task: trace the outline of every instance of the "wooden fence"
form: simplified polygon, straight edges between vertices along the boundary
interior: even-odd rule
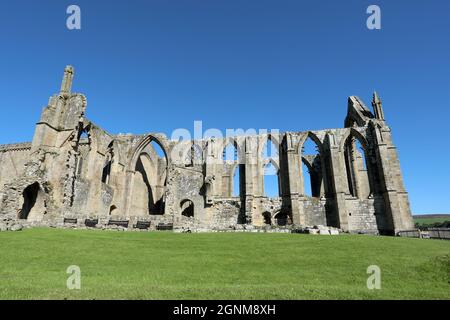
[[[415,229],[417,230],[411,230],[399,231],[396,236],[407,237],[419,238],[430,239],[445,239],[450,240],[450,228],[430,228],[426,230]]]

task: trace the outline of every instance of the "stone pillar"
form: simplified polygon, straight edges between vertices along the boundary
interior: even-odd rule
[[[301,168],[301,163],[300,156],[296,150],[292,134],[287,132],[286,137],[286,143],[287,161],[288,173],[289,193],[291,204],[292,216],[293,224],[300,225],[305,225],[306,221],[302,203],[301,199],[304,193],[303,176]]]
[[[387,224],[385,227],[392,227],[392,231],[396,232],[402,230],[414,229],[414,224],[411,213],[409,204],[408,195],[405,189],[396,148],[393,144],[391,134],[389,127],[382,125],[372,124],[375,132],[375,145],[378,167],[381,180],[384,184],[382,188],[383,197],[385,201],[386,213],[386,220]]]
[[[134,180],[135,171],[127,170],[125,176],[125,186],[123,208],[124,206],[124,215],[128,218],[130,217],[130,213],[131,214],[135,215],[131,212],[131,205],[133,194],[133,187],[134,183],[133,178]]]
[[[348,213],[346,208],[345,197],[345,191],[347,188],[345,164],[343,162],[343,152],[341,152],[333,134],[329,134],[328,137],[330,157],[331,177],[334,188],[332,195],[334,192],[336,216],[337,215],[339,227],[345,231],[349,231],[348,217]]]
[[[65,69],[60,91],[61,95],[68,94],[70,94],[73,80],[74,73],[74,69],[72,66],[68,65]]]
[[[257,163],[255,156],[257,152],[257,144],[254,137],[250,136],[245,138],[245,210],[246,220],[248,224],[253,224],[254,206],[254,179],[255,171]]]

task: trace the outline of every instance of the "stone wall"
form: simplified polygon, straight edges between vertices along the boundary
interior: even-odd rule
[[[86,118],[87,100],[82,94],[74,93],[70,90],[74,72],[72,67],[67,67],[64,74],[63,91],[51,97],[37,124],[32,143],[0,146],[0,215],[37,224],[62,224],[66,221],[84,224],[87,219],[95,220],[101,228],[117,222],[132,228],[140,222],[150,222],[150,229],[173,228],[180,230],[227,230],[242,229],[243,225],[262,228],[266,226],[303,226],[326,225],[340,228],[345,231],[391,234],[413,228],[407,193],[404,186],[397,153],[387,123],[380,116],[382,108],[378,95],[374,95],[373,106],[378,112],[372,113],[358,97],[349,97],[347,115],[344,128],[322,130],[276,133],[187,141],[171,141],[162,133],[112,135]],[[278,196],[268,197],[265,189],[265,178],[269,167],[278,182]],[[316,154],[306,154],[303,147],[309,139],[316,145]],[[312,196],[305,195],[306,174],[310,174]],[[228,146],[235,150],[231,158],[224,158]],[[302,162],[307,164],[308,172],[302,171]],[[270,144],[276,152],[266,153]]]

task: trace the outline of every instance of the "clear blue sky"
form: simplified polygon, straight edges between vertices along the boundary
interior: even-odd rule
[[[414,1],[374,1],[357,0],[335,1],[234,0],[82,1],[23,1],[0,2],[0,70],[1,116],[0,143],[30,141],[42,107],[46,105],[49,96],[58,91],[64,66],[71,63],[76,69],[74,91],[85,93],[88,99],[88,117],[111,133],[165,132],[169,136],[174,128],[192,128],[194,120],[201,120],[206,128],[271,128],[296,131],[342,127],[347,107],[347,95],[359,95],[369,106],[372,90],[378,90],[383,100],[387,120],[392,128],[413,210],[417,213],[448,213],[450,193],[449,139],[450,93],[450,0]],[[71,4],[80,5],[82,12],[82,30],[70,32],[66,27],[66,7]],[[366,8],[371,4],[378,4],[382,11],[382,29],[373,31],[366,29]]]

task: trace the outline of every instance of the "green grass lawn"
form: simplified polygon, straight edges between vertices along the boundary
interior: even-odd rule
[[[168,232],[127,232],[49,229],[39,228],[16,232],[0,232],[0,299],[228,299],[410,299],[414,298],[439,299],[450,299],[450,241],[368,236],[358,235],[322,236],[293,234],[243,233],[180,234]],[[66,268],[71,265],[78,265],[81,269],[81,290],[67,290],[66,285]],[[381,269],[381,290],[368,290],[366,284],[368,275],[366,271],[369,265],[378,265]]]

